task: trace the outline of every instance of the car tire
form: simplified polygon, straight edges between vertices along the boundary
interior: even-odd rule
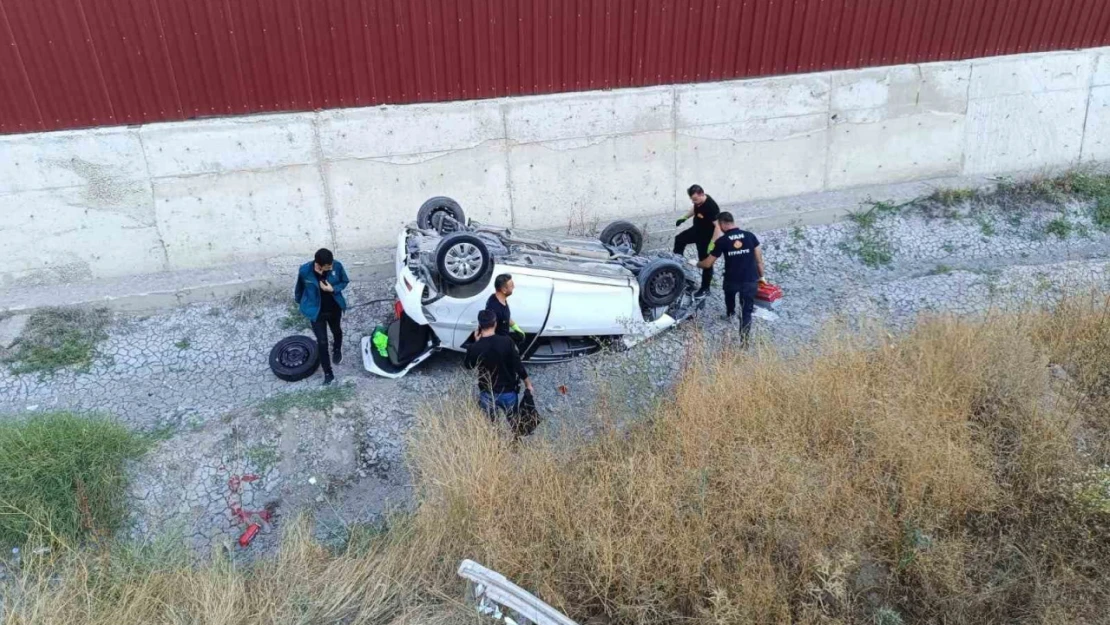
[[[488,273],[492,264],[488,247],[480,238],[472,234],[459,232],[445,236],[438,245],[436,251],[436,265],[438,273],[444,281],[453,286],[463,286],[475,283]]]
[[[619,247],[623,245],[630,245],[634,253],[639,254],[642,250],[644,239],[642,231],[632,223],[622,220],[609,223],[600,234],[599,239],[604,245],[612,247]]]
[[[446,234],[442,229],[442,219],[437,219],[437,215],[451,216],[460,225],[465,225],[466,221],[465,214],[458,202],[448,197],[440,197],[429,198],[419,209],[417,217],[418,228],[435,230],[442,234]]]
[[[684,267],[678,261],[668,258],[658,258],[651,261],[640,270],[638,278],[640,289],[640,297],[643,304],[650,307],[668,306],[678,300],[686,288],[686,275]]]
[[[294,335],[281,340],[273,346],[269,356],[269,365],[275,376],[285,381],[294,382],[307,378],[314,374],[319,366],[319,357],[317,343],[315,338],[302,335]]]

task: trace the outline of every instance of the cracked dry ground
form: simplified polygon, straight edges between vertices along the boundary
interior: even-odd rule
[[[275,341],[298,330],[281,327],[289,312],[286,292],[247,294],[234,299],[143,316],[117,315],[92,367],[87,372],[63,371],[48,377],[0,372],[0,414],[59,409],[114,414],[136,429],[161,432],[165,439],[131,470],[132,537],[181,536],[201,551],[232,544],[243,530],[243,518],[231,513],[240,506],[247,514],[279,501],[277,524],[297,510],[314,513],[321,538],[342,540],[351,524],[374,522],[386,511],[406,505],[411,496],[404,460],[405,437],[422,405],[455,393],[466,395],[472,386],[455,353],[440,354],[401,381],[378,380],[361,370],[357,341],[391,313],[387,303],[354,307],[345,320],[347,358],[336,370],[342,387],[319,393],[320,375],[291,385],[270,374],[266,356]],[[1085,219],[1083,205],[1041,207],[1013,206],[999,199],[961,217],[926,217],[920,210],[887,215],[868,225],[852,222],[758,233],[764,243],[768,274],[787,292],[777,321],[757,320],[757,335],[789,348],[804,346],[832,318],[880,320],[898,328],[924,312],[976,313],[990,309],[1048,302],[1062,293],[1110,287],[1110,236]],[[621,418],[631,417],[667,389],[700,335],[736,337],[736,327],[723,322],[723,302],[717,289],[699,319],[631,350],[603,353],[572,363],[532,369],[545,421],[538,436],[559,436],[581,424],[600,393],[621,399],[607,404]],[[392,280],[384,278],[350,292],[355,303],[389,296]],[[1049,234],[1062,209],[1073,220],[1066,237]],[[275,544],[275,533],[265,532],[249,548],[258,551]],[[888,266],[869,267],[886,250],[892,258]]]

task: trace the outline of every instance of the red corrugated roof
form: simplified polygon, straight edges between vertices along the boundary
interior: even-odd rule
[[[1099,0],[571,0],[0,0],[0,132],[11,133],[267,112],[451,100],[681,83],[1110,45],[1110,2]]]

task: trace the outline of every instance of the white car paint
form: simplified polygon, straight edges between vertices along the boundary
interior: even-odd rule
[[[630,272],[626,275],[563,271],[551,268],[526,266],[527,261],[502,262],[496,258],[490,275],[512,274],[515,289],[509,301],[514,321],[528,334],[540,333],[543,338],[566,338],[600,336],[621,337],[626,345],[638,343],[676,324],[676,319],[662,313],[653,321],[645,321],[640,305],[640,289],[638,279]],[[481,291],[466,297],[445,296],[425,304],[421,300],[427,286],[408,265],[408,228],[398,235],[395,264],[396,276],[395,293],[405,314],[418,324],[429,326],[439,343],[431,342],[421,354],[401,371],[387,373],[374,363],[372,337],[362,339],[363,362],[366,370],[383,377],[397,379],[441,349],[463,352],[477,325],[477,316],[495,290],[492,278]]]
[[[428,348],[402,370],[395,372],[390,372],[383,370],[374,362],[371,350],[374,349],[371,336],[366,336],[361,339],[360,347],[363,363],[366,370],[378,376],[390,379],[398,379],[402,377],[436,353],[440,349],[429,344]]]
[[[479,614],[490,617],[507,625],[578,625],[573,620],[498,573],[468,559],[460,563],[457,574],[468,582],[468,594],[474,601]]]

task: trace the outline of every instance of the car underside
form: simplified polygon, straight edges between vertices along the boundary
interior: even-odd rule
[[[643,234],[634,225],[619,220],[606,227],[597,239],[533,235],[467,221],[459,205],[449,198],[432,198],[421,207],[416,221],[399,234],[397,246],[395,320],[362,341],[364,366],[375,375],[398,378],[441,349],[465,351],[477,326],[477,314],[493,291],[494,276],[507,272],[517,287],[509,301],[513,319],[525,333],[518,345],[526,363],[551,363],[593,353],[609,343],[630,346],[694,315],[703,300],[695,295],[699,273],[679,256],[663,251],[642,252]]]

